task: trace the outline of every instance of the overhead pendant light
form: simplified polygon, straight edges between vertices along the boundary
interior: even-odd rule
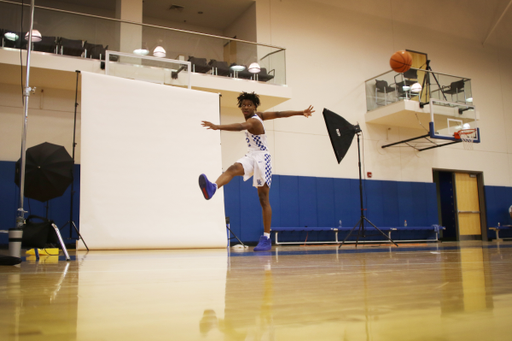
[[[157,46],[154,50],[153,52],[153,56],[162,58],[165,57],[166,57],[166,53],[165,49],[161,46]]]
[[[421,92],[422,88],[422,85],[421,84],[417,82],[412,85],[410,90],[412,91],[410,92],[417,93]]]
[[[259,73],[261,70],[260,65],[258,63],[254,62],[255,63],[251,63],[248,68],[248,71],[254,74]]]
[[[239,72],[245,70],[245,66],[236,64],[233,64],[233,65],[229,67],[234,71]]]
[[[139,48],[141,49],[136,49],[132,52],[135,54],[142,56],[147,56],[149,54],[149,50],[145,48]]]
[[[32,31],[32,42],[40,42],[42,40],[42,36],[40,32],[38,30],[34,29]],[[27,32],[25,36],[25,40],[28,40],[29,38],[29,32]]]
[[[19,37],[16,33],[12,32],[6,32],[4,35],[5,38],[10,41],[16,41]]]

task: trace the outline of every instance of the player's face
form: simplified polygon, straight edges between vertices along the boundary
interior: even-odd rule
[[[245,99],[247,100],[243,100],[240,107],[245,117],[252,116],[253,116],[256,109],[256,107],[252,101]]]

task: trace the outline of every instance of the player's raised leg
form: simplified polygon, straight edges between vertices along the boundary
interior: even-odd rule
[[[236,162],[228,168],[225,172],[220,175],[216,182],[217,187],[220,188],[225,185],[229,183],[235,176],[243,176],[244,174],[244,169],[241,163]]]

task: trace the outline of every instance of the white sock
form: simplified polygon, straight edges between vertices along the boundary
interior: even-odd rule
[[[264,236],[268,238],[270,238],[270,233],[268,233],[264,232]]]

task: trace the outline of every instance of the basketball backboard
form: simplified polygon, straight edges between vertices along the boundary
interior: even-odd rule
[[[480,132],[478,124],[478,113],[473,103],[470,79],[441,73],[435,73],[429,70],[414,69],[417,77],[408,76],[390,71],[365,81],[367,100],[367,112],[364,119],[368,123],[407,128],[409,132],[405,134],[413,136],[412,129],[417,129],[422,135],[395,142],[386,140],[380,147],[384,148],[395,146],[408,146],[420,151],[463,142],[465,147],[471,144],[480,142]],[[388,86],[381,89],[379,82]]]
[[[478,124],[478,113],[474,105],[468,103],[456,102],[452,102],[431,98],[427,104],[421,106],[419,102],[413,101],[401,101],[368,113],[366,119],[367,123],[383,124],[391,126],[396,126],[408,128],[421,128],[423,135],[418,136],[395,142],[390,142],[386,141],[380,146],[383,148],[405,146],[411,147],[419,151],[427,150],[468,141],[461,139],[461,136],[470,139],[470,143],[480,143],[480,132]],[[473,135],[460,134],[461,131],[467,131],[473,129],[475,130]]]
[[[480,133],[478,123],[478,117],[475,105],[457,102],[450,102],[431,98],[428,105],[428,109],[430,110],[430,121],[429,125],[430,135],[433,138],[454,141],[460,140],[456,133],[462,130],[476,129],[476,136],[472,139],[474,143],[480,143]]]

